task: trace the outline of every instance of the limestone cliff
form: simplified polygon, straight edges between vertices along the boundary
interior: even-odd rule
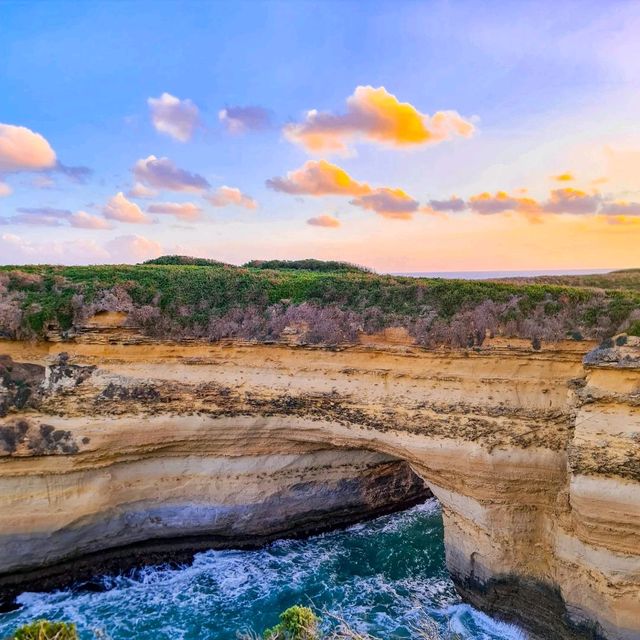
[[[406,464],[424,480],[443,505],[448,568],[461,593],[477,606],[525,622],[535,638],[640,639],[640,367],[613,357],[582,363],[592,344],[572,342],[534,351],[525,343],[490,341],[480,350],[425,351],[409,345],[373,343],[337,351],[277,345],[141,343],[114,330],[97,331],[72,344],[1,343],[0,373],[0,581],[7,589],[64,561],[123,555],[147,545],[151,553],[214,541],[239,544],[294,531],[314,530],[332,513],[337,522],[425,495]]]

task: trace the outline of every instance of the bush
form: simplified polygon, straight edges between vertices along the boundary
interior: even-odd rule
[[[621,335],[616,338],[615,344],[618,346],[623,346],[627,344],[628,340],[627,336],[625,335]]]
[[[11,640],[78,640],[79,638],[76,629],[75,624],[62,622],[53,622],[46,620],[39,620],[23,626],[16,630]]]
[[[265,631],[264,636],[265,640],[316,640],[320,637],[318,628],[319,620],[310,608],[298,605],[294,605],[280,614],[280,622],[275,626]]]
[[[242,266],[255,269],[288,270],[301,270],[321,272],[359,272],[370,273],[369,269],[346,262],[334,261],[326,261],[315,259],[304,259],[300,260],[253,260]]]
[[[635,321],[627,330],[626,333],[630,336],[640,337],[640,320],[637,320],[639,321]]]

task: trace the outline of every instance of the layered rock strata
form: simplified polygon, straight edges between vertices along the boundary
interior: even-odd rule
[[[40,345],[3,343],[0,435],[0,583],[43,566],[118,547],[206,536],[233,541],[314,528],[331,513],[363,515],[418,497],[421,489],[406,464],[426,482],[443,506],[447,565],[460,592],[477,606],[526,624],[535,638],[634,640],[640,638],[640,369],[614,359],[583,365],[583,356],[592,345],[571,342],[534,352],[523,344],[491,343],[483,350],[428,352],[409,346],[363,346],[333,351],[271,345],[120,343],[112,336],[109,340]]]

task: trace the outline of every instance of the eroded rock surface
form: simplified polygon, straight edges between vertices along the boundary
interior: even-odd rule
[[[428,352],[404,344],[384,349],[364,346],[332,351],[281,346],[87,342],[38,346],[5,342],[0,349],[16,363],[44,371],[28,405],[9,404],[0,428],[15,430],[10,451],[0,442],[0,584],[15,585],[20,576],[102,551],[106,555],[133,543],[171,549],[205,540],[234,544],[299,531],[309,531],[336,518],[367,515],[422,495],[408,464],[442,502],[448,567],[461,593],[478,607],[526,622],[536,638],[638,640],[640,631],[640,368],[631,366],[628,352],[623,366],[582,359],[591,345],[570,342],[535,352],[521,344],[494,343],[481,350]],[[46,442],[63,442],[69,451],[44,446],[29,448],[47,424]],[[68,371],[59,380],[54,367]]]

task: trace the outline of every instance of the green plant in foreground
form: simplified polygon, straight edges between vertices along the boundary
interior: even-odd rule
[[[53,622],[46,620],[39,620],[23,626],[17,629],[14,634],[9,640],[78,640],[79,637],[77,633],[75,624],[62,622]]]
[[[281,613],[279,617],[280,621],[277,625],[265,631],[263,636],[265,640],[319,640],[319,635],[318,626],[319,620],[310,608],[298,605],[294,605]]]
[[[297,640],[381,640],[365,632],[360,632],[351,627],[347,621],[338,615],[326,612],[326,616],[333,623],[331,629],[325,632],[320,632],[320,625],[321,621],[310,608],[299,605],[294,605],[280,614],[280,622],[260,636],[251,633],[237,636],[242,640]],[[410,626],[411,637],[421,640],[462,640],[460,636],[452,632],[442,634],[436,622],[425,615]],[[392,640],[392,638],[385,638],[385,640]]]

